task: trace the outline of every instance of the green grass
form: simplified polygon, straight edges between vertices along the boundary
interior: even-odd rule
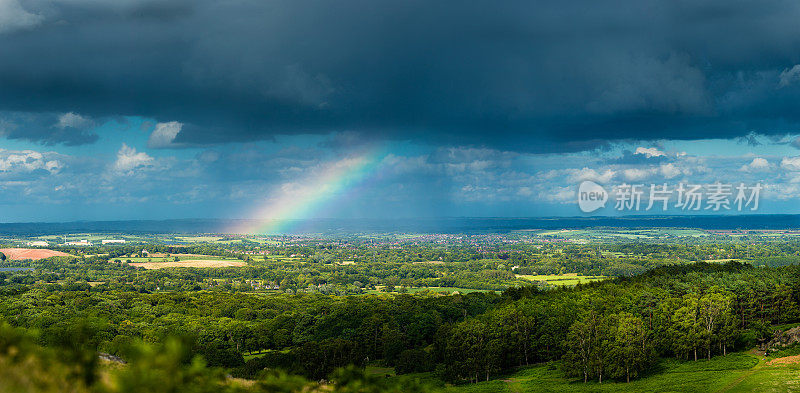
[[[255,353],[247,354],[242,354],[244,361],[246,361],[251,360],[251,359],[260,357],[264,355],[264,352],[259,352]]]
[[[274,351],[286,353],[289,351],[283,350],[262,350],[257,352],[249,353],[242,353],[242,355],[245,361],[252,360],[250,359],[261,357],[270,352],[274,352]]]
[[[579,276],[573,273],[574,274],[554,275],[515,275],[519,278],[531,281],[543,281],[550,285],[561,286],[573,286],[579,283],[586,283],[605,279],[608,277],[602,276]]]
[[[370,375],[385,376],[394,376],[396,375],[395,371],[393,367],[386,367],[375,365],[367,365],[365,368],[365,373]]]
[[[606,380],[602,384],[592,381],[585,384],[581,380],[565,377],[562,371],[556,366],[540,365],[526,368],[512,374],[489,381],[452,387],[447,389],[449,393],[514,392],[773,392],[800,390],[799,365],[770,366],[751,354],[740,352],[705,360],[693,361],[679,361],[672,359],[663,359],[658,366],[658,370],[628,383]]]
[[[735,393],[744,392],[777,392],[800,391],[800,380],[797,375],[800,375],[800,368],[796,367],[791,367],[767,368],[759,370],[744,376],[737,384],[730,386],[727,392]]]

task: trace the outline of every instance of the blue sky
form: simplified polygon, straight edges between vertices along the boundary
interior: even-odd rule
[[[366,149],[377,151],[376,164],[364,178],[347,185],[346,189],[324,196],[318,209],[295,218],[486,216],[580,216],[575,192],[580,181],[591,180],[610,187],[624,183],[635,184],[722,183],[764,184],[759,213],[798,212],[795,201],[800,195],[800,151],[791,145],[792,135],[782,139],[753,135],[750,140],[728,139],[687,141],[665,140],[616,143],[610,149],[571,153],[541,154],[468,146],[444,146],[408,141],[379,141],[359,142],[358,136],[345,134],[279,136],[273,141],[238,142],[201,147],[154,147],[148,144],[159,125],[155,120],[132,117],[124,120],[95,121],[89,131],[99,136],[95,143],[76,146],[50,145],[15,139],[3,139],[0,163],[3,192],[0,207],[5,221],[48,221],[214,217],[225,218],[252,218],[259,206],[291,193],[291,188],[315,180],[316,174]],[[605,215],[633,214],[613,210],[613,201],[608,208],[595,213]],[[670,207],[668,214],[687,213]]]
[[[281,217],[581,216],[574,191],[586,179],[611,187],[623,183],[763,183],[759,213],[800,213],[796,203],[800,190],[800,3],[781,0],[747,3],[723,1],[689,2],[615,0],[610,3],[545,1],[469,2],[386,1],[242,0],[222,2],[207,0],[7,0],[0,2],[0,202],[0,222],[184,218],[258,218],[266,212],[280,212]],[[631,214],[607,209],[594,214]]]

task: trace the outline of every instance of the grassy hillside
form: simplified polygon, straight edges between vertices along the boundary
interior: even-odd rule
[[[689,361],[663,360],[655,371],[647,376],[629,383],[612,381],[584,383],[575,379],[566,379],[557,362],[522,369],[508,376],[486,382],[453,387],[448,389],[449,393],[517,392],[709,392],[779,392],[800,390],[800,357],[785,357],[778,361],[772,359],[766,360],[751,352],[740,352],[707,360]]]

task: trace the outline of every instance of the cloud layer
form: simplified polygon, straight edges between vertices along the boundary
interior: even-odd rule
[[[757,2],[632,0],[590,1],[438,1],[207,0],[0,0],[0,138],[0,216],[84,219],[116,217],[247,216],[245,209],[275,195],[303,189],[302,183],[359,154],[379,157],[367,179],[321,216],[575,215],[575,185],[586,179],[600,184],[764,181],[766,201],[791,201],[800,195],[800,16],[800,2],[783,0]]]
[[[537,152],[579,151],[601,147],[618,140],[729,138],[753,133],[778,134],[797,129],[799,119],[800,4],[787,0],[770,0],[765,2],[618,0],[600,3],[594,1],[494,2],[360,1],[156,1],[33,0],[22,5],[17,0],[0,1],[0,110],[31,113],[75,113],[96,118],[125,115],[150,117],[164,123],[176,121],[185,125],[173,142],[181,146],[265,140],[284,134],[350,132],[374,138],[412,140],[433,144],[468,145]],[[91,143],[93,138],[65,138],[55,128],[39,140]],[[165,138],[154,138],[154,146],[164,147]]]

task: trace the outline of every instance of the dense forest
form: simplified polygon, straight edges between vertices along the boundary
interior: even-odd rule
[[[74,346],[133,360],[142,345],[164,345],[168,336],[183,343],[190,353],[202,357],[209,366],[228,369],[233,376],[255,379],[266,370],[278,370],[313,381],[324,380],[340,367],[361,366],[376,360],[403,373],[430,371],[443,380],[458,384],[488,379],[519,366],[559,359],[566,374],[584,380],[629,380],[649,371],[661,356],[689,359],[726,355],[730,351],[755,344],[771,337],[770,325],[800,320],[800,271],[797,267],[761,268],[739,263],[697,264],[658,268],[640,276],[547,290],[535,286],[510,288],[502,293],[474,293],[450,296],[389,294],[341,297],[321,294],[265,295],[223,292],[170,292],[146,293],[99,286],[68,289],[16,282],[24,273],[6,273],[0,316],[10,325],[36,332],[36,344],[54,348]],[[243,355],[254,352],[261,353],[245,362]]]
[[[791,240],[706,242],[651,243],[639,241],[582,244],[521,241],[513,238],[486,237],[400,241],[367,239],[290,241],[273,244],[202,244],[183,246],[144,244],[59,248],[72,255],[30,261],[0,260],[0,320],[4,324],[0,358],[13,370],[30,362],[44,373],[57,368],[77,391],[134,391],[165,376],[149,375],[148,367],[170,369],[178,378],[171,381],[176,390],[192,390],[199,379],[220,390],[310,391],[360,386],[379,391],[427,391],[491,380],[530,365],[550,364],[576,383],[627,382],[658,373],[664,359],[693,362],[763,345],[773,337],[776,325],[800,322],[800,268],[796,264],[800,243]],[[189,255],[246,261],[242,267],[144,269],[135,262],[159,260],[176,261]],[[597,282],[576,280],[568,285],[525,278],[576,271],[605,273]],[[428,375],[435,383],[420,383],[413,378],[377,378],[363,370],[382,366],[399,375]]]

